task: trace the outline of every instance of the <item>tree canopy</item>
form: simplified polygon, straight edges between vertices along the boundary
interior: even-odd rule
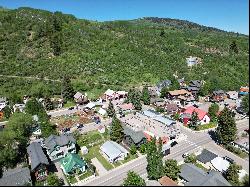
[[[112,119],[112,121],[110,131],[110,138],[111,140],[116,142],[119,143],[121,142],[124,136],[123,128],[119,119],[118,120],[116,116],[115,115]]]
[[[125,180],[124,179],[123,186],[146,186],[145,180],[142,178],[137,174],[133,171],[129,171],[127,174],[127,178]]]
[[[179,167],[177,161],[172,159],[169,159],[165,161],[164,170],[164,174],[173,180],[176,181],[179,175],[180,171],[180,165]]]

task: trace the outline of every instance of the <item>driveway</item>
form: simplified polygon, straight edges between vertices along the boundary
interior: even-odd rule
[[[106,174],[108,172],[99,161],[96,157],[92,159],[91,160],[92,164],[96,167],[96,170],[99,175],[100,176]]]
[[[65,186],[69,186],[69,185],[65,177],[61,168],[60,169],[60,164],[61,163],[57,162],[55,164],[57,171],[55,173],[58,177],[63,179],[64,180],[64,184]]]

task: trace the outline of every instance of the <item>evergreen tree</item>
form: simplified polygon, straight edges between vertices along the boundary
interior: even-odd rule
[[[144,87],[142,91],[142,98],[141,98],[143,102],[145,105],[149,105],[150,103],[150,96],[149,91],[147,87]]]
[[[162,152],[160,151],[162,150],[161,147],[162,147],[161,145],[157,146],[156,143],[156,139],[154,138],[149,142],[148,141],[146,152],[147,154],[146,159],[147,157],[147,168],[148,178],[151,180],[156,180],[162,177],[164,169],[162,160],[163,156]]]
[[[163,87],[160,92],[160,96],[161,98],[165,98],[169,90],[169,88],[167,87]]]
[[[177,161],[172,159],[169,159],[165,161],[164,170],[164,174],[173,180],[176,181],[178,177],[178,175],[180,172],[180,165],[179,167]]]
[[[249,94],[245,96],[244,96],[242,100],[241,105],[245,113],[249,114]]]
[[[46,97],[44,100],[45,105],[45,109],[48,110],[53,110],[54,108],[53,103],[50,98]]]
[[[29,100],[28,100],[25,106],[25,112],[30,114],[33,115],[37,115],[41,113],[46,113],[46,112],[43,107],[41,103],[39,102],[34,98],[33,98]]]
[[[230,50],[237,54],[238,52],[238,47],[236,43],[236,41],[233,41],[230,45]]]
[[[215,103],[211,104],[211,105],[208,110],[208,113],[210,118],[212,122],[216,122],[217,118],[217,114],[219,110],[219,105]]]
[[[75,93],[72,85],[71,82],[70,78],[68,76],[64,76],[62,82],[62,93],[63,99],[64,99],[68,100],[73,98],[74,94]]]
[[[228,181],[234,186],[240,186],[239,176],[239,172],[242,168],[242,167],[234,163],[232,164],[230,164],[230,165],[226,172],[225,171],[225,176]]]
[[[141,110],[142,106],[140,101],[140,97],[141,98],[139,93],[137,92],[135,92],[134,97],[133,99],[132,97],[132,103],[136,110]]]
[[[110,132],[110,138],[111,140],[116,142],[119,143],[121,142],[124,136],[123,128],[121,124],[120,119],[119,121],[115,115],[112,120],[112,122]]]
[[[4,107],[2,111],[3,111],[3,114],[6,119],[9,119],[12,113],[12,112],[9,106],[8,105]]]
[[[127,178],[124,180],[123,185],[124,186],[146,186],[145,180],[142,178],[137,174],[133,171],[129,171],[127,175]]]
[[[115,113],[115,110],[112,102],[110,100],[109,105],[107,109],[107,113],[109,117],[114,117]]]
[[[197,129],[196,128],[198,124],[198,119],[199,121],[197,112],[193,111],[191,117],[189,125],[190,129],[191,128]]]
[[[220,143],[226,145],[232,142],[236,139],[237,128],[236,125],[235,120],[232,115],[232,113],[226,106],[220,114],[218,118],[218,126],[216,130],[217,137]]]

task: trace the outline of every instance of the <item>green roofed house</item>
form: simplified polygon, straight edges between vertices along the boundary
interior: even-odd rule
[[[63,171],[66,175],[70,175],[71,174],[76,173],[76,172],[78,169],[83,172],[86,170],[86,163],[78,154],[72,153],[68,153],[65,158],[61,159],[60,161],[61,167]]]

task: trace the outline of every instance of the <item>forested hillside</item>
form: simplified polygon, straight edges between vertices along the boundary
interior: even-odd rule
[[[206,90],[211,91],[217,89],[232,90],[248,83],[249,61],[249,37],[241,34],[231,33],[185,21],[171,19],[153,18],[146,18],[124,21],[98,22],[78,19],[71,15],[28,8],[21,8],[14,10],[0,9],[0,75],[8,75],[0,77],[0,95],[6,96],[28,94],[37,87],[43,87],[49,90],[51,94],[60,94],[60,84],[49,81],[41,81],[30,79],[8,77],[13,75],[23,77],[36,77],[60,80],[65,76],[69,76],[76,90],[97,93],[108,88],[117,89],[121,88],[125,89],[145,83],[153,84],[164,79],[174,79],[173,74],[177,74],[179,78],[185,77],[185,80],[198,79],[206,80]],[[202,58],[203,63],[191,69],[187,67],[186,60],[187,56],[196,56]]]

